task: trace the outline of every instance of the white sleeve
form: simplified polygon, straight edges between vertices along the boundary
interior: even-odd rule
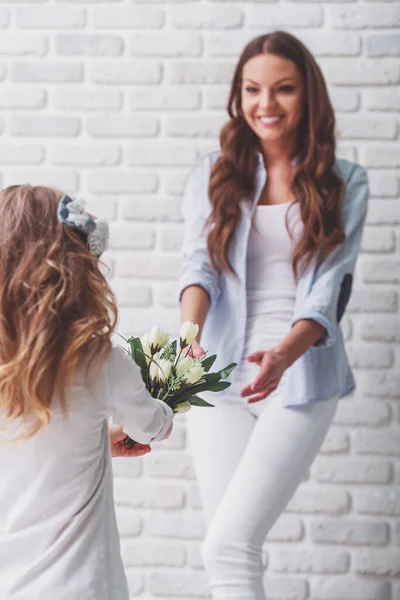
[[[142,380],[139,368],[129,356],[120,348],[113,348],[106,365],[106,374],[109,394],[108,403],[109,417],[111,413],[117,423],[122,423],[125,432],[134,440],[143,444],[162,439],[172,423],[173,413],[171,409],[166,403],[151,397]]]

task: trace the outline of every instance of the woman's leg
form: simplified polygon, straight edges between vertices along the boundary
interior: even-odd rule
[[[270,396],[266,401],[265,409],[258,419],[244,452],[223,496],[211,523],[203,547],[203,559],[210,582],[213,600],[264,600],[265,596],[262,582],[261,561],[262,545],[269,530],[285,507],[318,452],[336,410],[337,398],[298,408],[286,408],[281,405],[281,393]]]
[[[250,436],[256,423],[256,419],[246,408],[243,402],[234,397],[227,397],[221,406],[216,406],[212,408],[192,408],[187,415],[187,426],[189,439],[204,513],[207,524],[211,521],[223,494],[243,454]],[[201,394],[207,401],[214,403],[214,398]]]

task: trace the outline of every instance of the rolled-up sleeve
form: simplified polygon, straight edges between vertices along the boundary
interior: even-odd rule
[[[124,430],[134,440],[143,444],[162,439],[168,430],[173,420],[173,413],[171,409],[166,403],[151,397],[142,380],[140,370],[131,358],[120,348],[113,348],[111,355],[107,363],[106,370],[108,382],[109,403],[108,410],[116,422],[123,424]]]
[[[209,294],[211,306],[216,303],[220,293],[219,280],[219,275],[212,266],[207,249],[207,235],[204,230],[207,218],[210,211],[208,196],[208,185],[210,173],[210,157],[205,157],[195,166],[186,185],[182,207],[184,222],[183,260],[179,288],[179,299],[185,288],[194,285],[202,287]]]
[[[319,340],[316,345],[331,345],[335,344],[338,325],[343,315],[351,294],[354,271],[360,247],[364,225],[367,213],[369,192],[367,172],[361,166],[355,165],[346,184],[342,213],[345,235],[345,239],[317,269],[312,286],[304,302],[298,308],[295,313],[292,325],[303,319],[310,319],[319,323],[326,331],[325,336]]]

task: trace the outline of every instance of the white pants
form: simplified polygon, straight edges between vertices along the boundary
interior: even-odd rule
[[[188,431],[208,530],[202,549],[202,555],[214,600],[262,600],[266,599],[262,581],[261,552],[263,543],[270,529],[290,499],[317,454],[334,415],[337,405],[337,398],[296,408],[286,408],[281,406],[283,384],[265,400],[251,405],[236,395],[224,398],[215,408],[193,408],[188,414]],[[216,403],[218,397],[211,394],[206,397],[211,403]]]

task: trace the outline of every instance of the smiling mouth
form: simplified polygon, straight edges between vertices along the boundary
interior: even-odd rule
[[[260,121],[263,125],[270,126],[274,125],[281,121],[283,117],[283,115],[277,115],[279,116],[267,117],[258,117]]]

